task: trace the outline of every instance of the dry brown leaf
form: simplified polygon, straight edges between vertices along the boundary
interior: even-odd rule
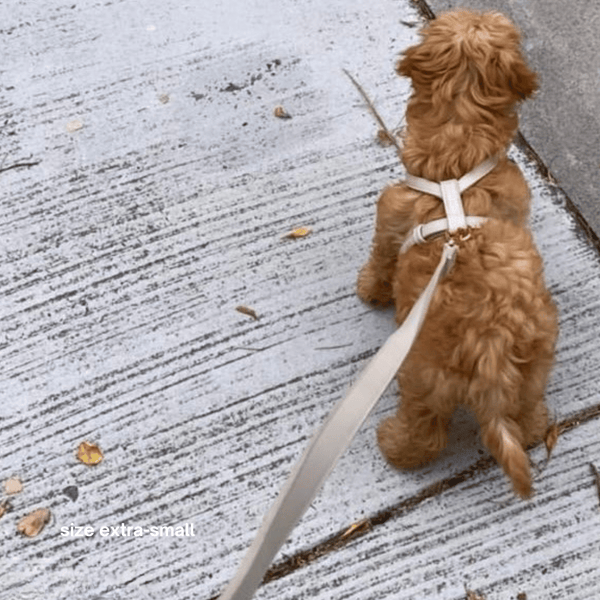
[[[276,106],[273,112],[274,116],[281,119],[291,119],[292,117],[284,108],[283,106],[279,105],[280,106]]]
[[[77,458],[83,463],[89,466],[93,466],[98,464],[102,461],[104,457],[102,451],[97,445],[84,441],[79,445],[77,453]]]
[[[12,477],[6,481],[4,485],[5,493],[8,495],[12,495],[20,493],[23,489],[23,485],[21,481],[16,477]]]
[[[549,460],[551,456],[553,450],[558,440],[559,432],[558,423],[553,423],[548,429],[545,435],[544,440],[547,451],[547,460]]]
[[[481,594],[478,593],[468,589],[466,589],[466,600],[486,600],[486,599],[485,595]]]
[[[388,131],[383,129],[379,129],[377,135],[377,141],[381,147],[388,147],[397,143],[396,141]]]
[[[351,525],[347,530],[343,532],[340,539],[345,539],[352,536],[354,534],[366,531],[370,529],[371,525],[368,519],[363,520],[358,522]]]
[[[31,537],[37,536],[43,529],[50,520],[51,514],[50,510],[45,508],[41,508],[34,511],[21,519],[17,525],[17,530],[26,536]]]
[[[243,305],[238,305],[235,310],[252,318],[255,320],[259,320],[259,318],[257,314],[254,309],[251,308]]]
[[[522,592],[517,595],[517,600],[527,600],[527,594],[523,592]]]
[[[303,226],[288,232],[282,236],[283,238],[294,239],[302,238],[307,236],[312,233],[312,228]]]

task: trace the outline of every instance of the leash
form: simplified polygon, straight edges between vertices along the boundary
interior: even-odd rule
[[[317,494],[329,474],[397,372],[418,335],[439,282],[450,270],[454,264],[457,247],[450,239],[443,247],[442,257],[430,281],[400,327],[387,340],[368,364],[344,399],[335,406],[295,466],[263,522],[256,536],[235,575],[220,596],[218,600],[250,600],[263,578],[274,557]]]
[[[253,542],[233,578],[221,594],[218,600],[250,600],[263,578],[274,557],[317,494],[333,468],[403,363],[419,333],[439,282],[451,269],[455,262],[457,247],[451,238],[444,245],[440,261],[431,279],[402,324],[387,340],[370,361],[344,399],[335,406],[295,466],[263,522]],[[433,235],[446,231],[453,233],[460,229],[481,226],[487,219],[483,217],[465,216],[460,194],[490,172],[499,162],[495,156],[488,159],[458,180],[453,179],[437,183],[408,174],[406,178],[408,187],[442,198],[447,218],[416,226],[409,234],[400,251],[404,252],[414,244],[424,242]]]

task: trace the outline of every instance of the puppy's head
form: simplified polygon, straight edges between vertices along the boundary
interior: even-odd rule
[[[511,22],[500,13],[477,13],[463,10],[442,14],[422,30],[422,42],[407,49],[397,66],[397,73],[411,78],[416,92],[430,95],[433,104],[450,103],[459,96],[467,96],[475,104],[493,109],[504,109],[528,97],[537,89],[537,78],[527,65],[520,50],[520,34]]]

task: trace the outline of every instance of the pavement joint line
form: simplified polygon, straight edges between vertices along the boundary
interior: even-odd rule
[[[335,533],[323,541],[307,549],[299,551],[272,566],[267,572],[263,580],[262,585],[281,579],[315,562],[319,559],[340,549],[350,542],[363,537],[377,527],[384,525],[389,521],[411,511],[421,505],[425,501],[439,496],[445,492],[461,484],[471,480],[476,476],[484,473],[497,464],[493,457],[487,455],[460,472],[430,484],[418,493],[394,505],[376,512],[373,516],[365,518]],[[560,435],[571,431],[583,424],[600,417],[600,403],[578,412],[564,420],[556,423]],[[540,446],[545,442],[541,441],[527,449],[531,450]],[[218,600],[219,595],[210,597],[208,600]]]
[[[519,130],[518,130],[513,143],[535,164],[537,170],[541,177],[547,181],[549,185],[559,190],[564,197],[565,201],[565,208],[569,214],[573,217],[577,225],[582,231],[587,239],[600,256],[600,239],[596,233],[589,224],[583,215],[562,187],[557,179],[552,173],[535,150]]]

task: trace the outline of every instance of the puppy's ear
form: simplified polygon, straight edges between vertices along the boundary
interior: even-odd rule
[[[513,54],[500,59],[500,67],[505,77],[507,87],[513,94],[516,100],[523,100],[529,97],[538,89],[537,76],[527,65],[519,51]]]
[[[438,41],[431,36],[422,43],[412,46],[405,50],[401,58],[396,65],[396,71],[399,75],[409,77],[417,87],[424,86],[437,86],[440,80],[446,81],[452,78],[455,71],[460,68],[464,61],[459,48],[444,39]]]
[[[481,17],[489,23],[490,39],[493,43],[494,52],[490,66],[491,70],[495,70],[497,74],[496,81],[499,86],[504,88],[516,101],[528,98],[538,89],[536,74],[528,66],[521,50],[521,34],[508,18],[499,13],[491,13]]]
[[[405,50],[402,56],[396,65],[396,71],[398,75],[408,77],[412,77],[412,73],[418,62],[417,55],[419,50],[419,46],[412,46]]]

